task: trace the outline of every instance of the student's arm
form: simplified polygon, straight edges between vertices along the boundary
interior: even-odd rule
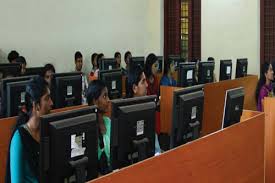
[[[23,178],[23,147],[21,137],[18,130],[17,130],[14,135],[11,142],[10,149],[10,166],[11,182],[14,183],[18,183],[22,182]]]

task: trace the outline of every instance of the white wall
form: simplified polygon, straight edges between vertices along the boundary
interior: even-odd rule
[[[219,77],[219,59],[233,59],[233,75],[235,78],[235,66],[237,58],[248,58],[249,63],[248,68],[248,73],[253,74],[259,74],[260,56],[260,0],[202,0],[202,34],[201,36],[202,60],[206,60],[208,56],[214,57],[216,61],[216,66],[215,70],[217,78]]]
[[[90,61],[90,55],[94,52],[103,52],[106,57],[113,57],[115,51],[120,51],[123,56],[126,51],[130,50],[134,56],[147,55],[150,51],[158,54],[162,54],[163,42],[162,34],[163,30],[162,16],[163,0],[84,0],[80,1],[70,0],[49,0],[45,1],[29,0],[1,0],[0,13],[0,21],[1,25],[0,32],[0,60],[4,60],[10,50],[15,49],[22,55],[26,57],[29,66],[40,66],[49,62],[53,62],[58,72],[74,70],[74,53],[79,50],[83,53],[85,70],[86,72],[90,70],[91,66]]]

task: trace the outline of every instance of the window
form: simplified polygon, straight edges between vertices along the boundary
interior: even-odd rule
[[[189,31],[189,10],[189,5],[188,0],[182,0],[181,3],[181,57],[185,59],[186,61],[188,58],[188,49]]]

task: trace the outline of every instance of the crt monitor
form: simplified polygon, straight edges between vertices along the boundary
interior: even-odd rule
[[[232,60],[221,60],[220,63],[220,74],[219,81],[226,80],[230,80],[232,75]]]
[[[210,83],[214,81],[214,71],[215,63],[212,61],[209,61],[205,62],[199,62],[198,73],[198,83],[201,84]]]
[[[25,90],[27,82],[33,77],[28,76],[24,76],[22,77],[18,77],[8,78],[2,79],[1,88],[1,116],[3,117],[7,117],[14,116],[18,115],[18,111],[24,102]],[[14,84],[11,83],[16,83]]]
[[[117,68],[117,64],[115,59],[113,58],[105,58],[101,60],[99,64],[99,70],[110,70],[115,69]]]
[[[101,71],[99,72],[99,76],[100,80],[104,81],[107,86],[108,90],[109,98],[112,99],[121,98],[122,96],[122,73],[121,69],[114,69],[116,70],[111,70]]]
[[[82,73],[80,72],[73,72],[69,73],[63,73],[53,74],[51,90],[51,94],[53,101],[54,105],[54,108],[61,108],[71,106],[81,105],[82,103]]]
[[[175,66],[175,70],[178,70],[179,68],[179,64],[184,62],[184,59],[181,58],[180,55],[169,55],[168,58],[168,60],[170,60],[174,62]]]
[[[161,56],[157,56],[159,65],[158,72],[161,73],[163,72],[163,57]]]
[[[87,181],[97,177],[97,161],[98,157],[97,153],[98,143],[98,136],[97,113],[92,113],[90,114],[84,115],[72,118],[54,121],[48,124],[48,136],[48,143],[43,153],[44,153],[46,160],[43,162],[48,163],[48,167],[46,175],[45,182],[51,182],[55,183],[64,182],[72,182],[83,183]],[[43,163],[41,166],[44,167]]]
[[[130,68],[134,68],[134,65],[139,65],[143,68],[145,68],[145,58],[143,57],[132,57],[130,60],[130,66],[131,64]]]
[[[203,90],[204,86],[202,83],[202,85],[198,85],[177,90],[174,91],[173,96],[173,112],[171,133],[170,140],[170,148],[176,147],[180,145],[199,138],[202,125],[203,110],[204,100],[204,94]]]
[[[238,78],[247,76],[248,60],[247,58],[242,58],[244,59],[237,59],[236,68],[236,73],[235,78]]]
[[[50,136],[49,128],[49,124],[53,122],[67,119],[85,115],[95,113],[97,112],[97,108],[94,106],[88,106],[72,110],[55,113],[48,114],[40,117],[40,157],[39,155],[40,161],[40,179],[41,183],[44,183],[49,182],[49,165],[50,167],[49,158],[50,151],[49,146],[49,134]],[[96,173],[97,172],[93,171],[93,177],[96,177]]]
[[[26,72],[23,74],[28,76],[31,75],[42,75],[44,68],[45,67],[28,67],[30,68],[26,68]]]
[[[157,96],[147,96],[143,97],[139,97],[124,99],[118,99],[112,101],[112,118],[111,135],[111,156],[112,168],[115,169],[124,167],[153,156],[155,152],[155,120],[156,100]]]
[[[181,63],[179,64],[178,81],[178,86],[182,87],[186,87],[195,85],[196,83],[196,79],[195,75],[196,65],[194,62],[189,62],[187,63]]]
[[[21,67],[20,63],[10,63],[6,64],[0,64],[0,79],[10,77],[15,77],[20,75]]]
[[[222,128],[225,128],[239,122],[242,114],[244,101],[244,88],[242,87],[237,88],[231,89],[226,91],[225,101],[223,117]]]

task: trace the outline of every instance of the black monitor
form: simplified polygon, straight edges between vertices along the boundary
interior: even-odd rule
[[[20,75],[21,71],[21,67],[20,63],[9,63],[7,64],[0,64],[0,79],[10,77],[15,77]]]
[[[44,72],[44,67],[28,67],[30,68],[26,68],[26,72],[23,74],[27,76],[34,75],[38,75],[42,76],[43,70]]]
[[[33,76],[25,76],[21,77],[17,77],[9,78],[2,79],[1,88],[1,116],[4,117],[9,117],[18,115],[18,112],[20,108],[24,104],[24,100],[25,92],[26,85]]]
[[[115,59],[113,58],[104,58],[103,60],[102,58],[99,64],[99,70],[110,70],[117,69],[117,63]]]
[[[122,96],[122,73],[121,69],[114,69],[116,70],[111,70],[101,71],[100,69],[99,75],[99,79],[105,82],[106,86],[107,85],[109,97],[111,99],[121,98]]]
[[[54,105],[54,108],[61,108],[71,106],[81,105],[82,103],[82,73],[80,72],[73,72],[69,73],[63,73],[53,74],[51,90],[51,94],[53,101]]]
[[[237,59],[236,67],[236,71],[235,78],[238,78],[247,76],[248,60],[247,58],[242,58],[244,59]]]
[[[219,81],[226,80],[230,80],[232,75],[232,60],[221,60],[220,63],[220,72]]]
[[[43,154],[44,153],[45,160],[44,163],[48,163],[48,168],[45,179],[42,181],[55,183],[64,182],[72,182],[83,183],[87,181],[97,177],[97,172],[98,150],[97,152],[98,144],[98,134],[97,113],[92,113],[86,115],[55,121],[48,123],[48,143],[45,147]],[[45,167],[43,164],[40,166]]]
[[[163,57],[161,56],[157,56],[159,65],[158,72],[161,73],[163,72]]]
[[[134,65],[139,65],[143,68],[145,68],[145,58],[143,57],[132,57],[130,60],[130,68],[134,68],[133,64]]]
[[[209,61],[205,62],[199,62],[198,73],[198,83],[201,84],[210,83],[214,81],[214,71],[215,63],[212,61]]]
[[[180,63],[183,63],[184,61],[185,60],[181,58],[180,55],[169,55],[168,58],[168,60],[170,60],[174,62],[175,66],[175,67],[176,72],[179,68]]]
[[[196,63],[192,62],[187,62],[189,63],[180,63],[179,66],[178,78],[178,82],[177,82],[179,87],[186,87],[195,85],[197,83],[196,80],[195,74],[196,68]]]
[[[202,85],[198,85],[177,90],[174,91],[173,96],[173,112],[171,133],[170,140],[170,149],[193,140],[199,138],[202,125],[203,112],[204,100],[204,94],[203,90],[204,86],[202,83]]]
[[[225,101],[223,119],[222,128],[225,128],[239,122],[242,114],[244,101],[244,88],[242,87],[237,88],[231,89],[226,91]]]
[[[112,111],[111,142],[111,160],[113,169],[121,168],[132,164],[150,157],[154,156],[155,150],[155,118],[156,102],[157,96],[146,96],[144,97],[139,97],[124,99],[118,99],[112,101]]]
[[[50,125],[49,124],[53,122],[67,119],[74,118],[79,116],[83,116],[88,114],[92,114],[97,112],[97,108],[94,106],[89,106],[73,110],[50,114],[40,117],[40,157],[39,155],[40,161],[40,181],[43,183],[49,182],[50,170],[49,171],[50,165],[50,148],[49,150],[50,144],[50,133],[49,129]],[[95,171],[92,172],[94,178],[97,176]],[[94,167],[96,170],[96,165]]]

